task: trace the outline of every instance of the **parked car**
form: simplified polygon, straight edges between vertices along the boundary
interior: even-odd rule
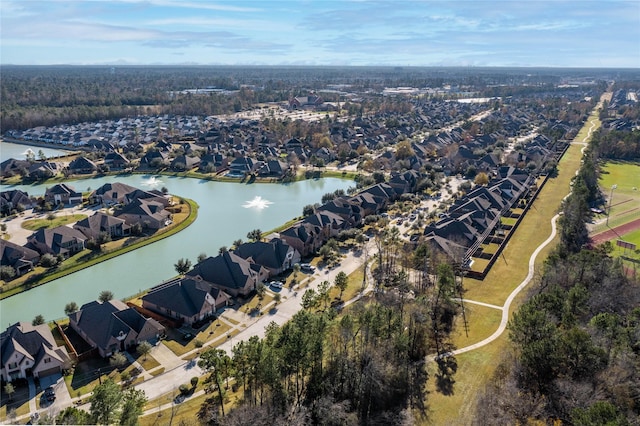
[[[303,271],[309,271],[313,272],[315,271],[315,267],[308,263],[302,263],[300,266]]]
[[[52,386],[48,387],[47,387],[44,392],[43,397],[46,401],[54,401],[56,398],[55,391]]]
[[[278,289],[282,289],[283,287],[283,283],[278,281],[271,281],[269,285],[274,288]]]

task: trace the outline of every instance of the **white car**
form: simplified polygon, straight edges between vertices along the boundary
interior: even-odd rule
[[[278,281],[271,281],[269,285],[274,288],[278,289],[282,289],[283,287],[283,283]]]
[[[302,263],[300,266],[300,267],[302,270],[314,272],[315,271],[315,267],[308,263]]]

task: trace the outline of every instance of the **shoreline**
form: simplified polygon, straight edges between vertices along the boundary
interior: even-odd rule
[[[176,234],[182,231],[192,224],[197,219],[199,205],[193,200],[182,197],[178,197],[184,200],[189,208],[189,213],[184,220],[167,230],[157,235],[152,235],[145,239],[142,239],[131,244],[100,255],[83,263],[53,272],[49,275],[44,275],[41,279],[34,282],[26,282],[8,290],[0,292],[0,300],[4,300],[21,293],[87,268],[151,244]]]

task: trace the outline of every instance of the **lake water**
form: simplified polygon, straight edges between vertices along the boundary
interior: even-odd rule
[[[102,290],[111,290],[116,298],[126,298],[172,277],[176,274],[173,266],[179,258],[188,258],[194,265],[200,252],[214,257],[221,246],[231,246],[235,239],[247,240],[246,234],[253,229],[268,231],[301,214],[306,204],[320,203],[323,194],[356,185],[353,181],[331,178],[316,180],[307,180],[290,184],[249,184],[214,182],[195,179],[160,176],[132,175],[123,177],[110,176],[69,182],[78,192],[97,188],[108,182],[121,182],[140,188],[167,188],[170,193],[195,200],[199,204],[198,219],[184,230],[170,237],[54,281],[0,301],[1,330],[18,321],[30,321],[39,313],[47,320],[64,317],[64,306],[72,301],[80,305],[96,299]],[[20,185],[16,186],[3,186],[3,190],[16,188],[26,191],[31,195],[39,195],[45,193],[46,185]]]
[[[65,155],[70,152],[58,149],[48,148],[43,148],[35,146],[31,146],[0,141],[0,163],[8,159],[12,158],[20,160],[26,160],[27,150],[33,151],[37,160],[39,151],[41,150],[47,158]]]

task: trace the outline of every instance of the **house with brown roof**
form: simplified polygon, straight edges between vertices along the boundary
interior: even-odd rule
[[[39,378],[58,373],[71,367],[71,359],[65,347],[57,345],[48,324],[35,325],[25,322],[19,322],[8,327],[0,336],[0,353],[1,358],[0,375],[5,382],[32,377]]]

